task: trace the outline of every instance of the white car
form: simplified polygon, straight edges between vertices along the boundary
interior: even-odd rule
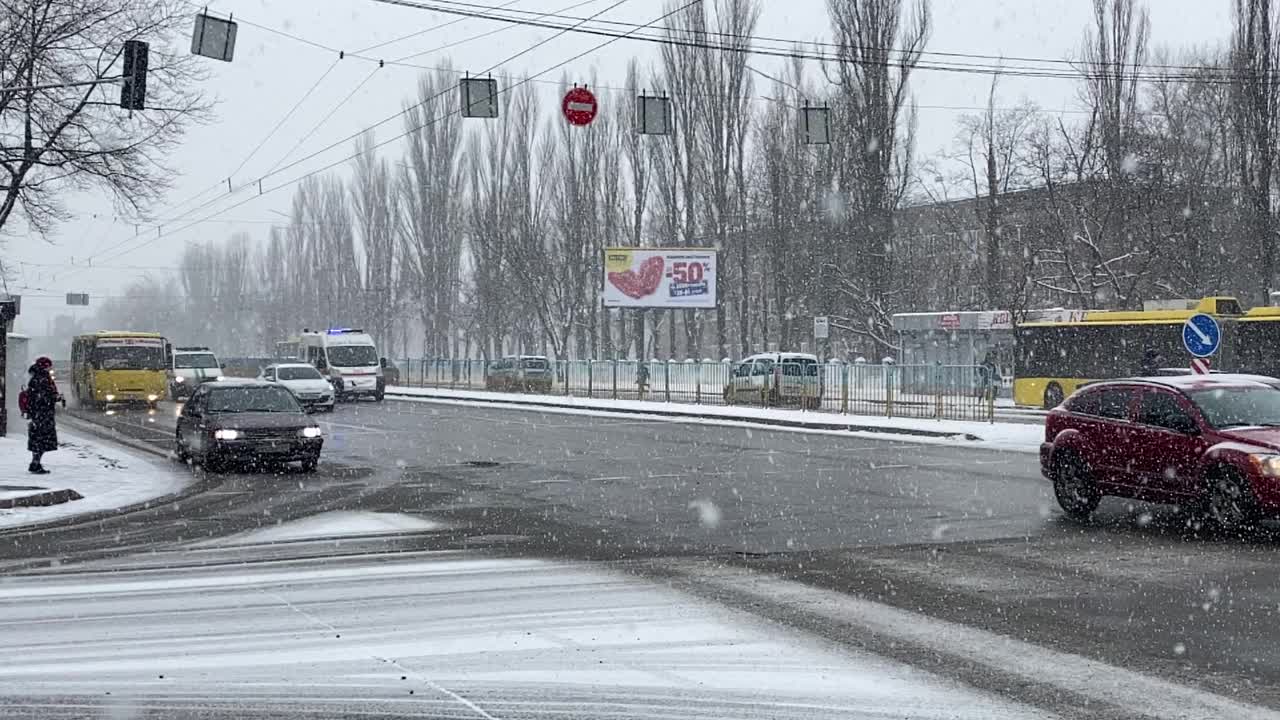
[[[807,409],[817,409],[821,407],[823,391],[821,366],[816,356],[808,353],[782,352],[758,353],[732,365],[729,379],[724,388],[724,400],[726,404],[747,403],[761,403],[772,406],[783,404],[798,404]]]
[[[279,363],[264,367],[258,379],[282,385],[288,389],[305,408],[333,411],[335,402],[335,392],[330,382],[322,376],[316,368],[306,363]]]

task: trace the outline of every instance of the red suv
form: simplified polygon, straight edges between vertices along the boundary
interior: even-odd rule
[[[1106,495],[1193,507],[1225,527],[1246,526],[1263,517],[1280,515],[1280,390],[1278,381],[1254,376],[1213,375],[1209,376],[1165,377],[1103,382],[1084,387],[1048,414],[1040,455],[1042,474],[1052,481],[1058,503],[1072,518],[1087,518]]]

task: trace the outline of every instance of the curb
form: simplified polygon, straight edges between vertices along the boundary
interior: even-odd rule
[[[64,489],[60,490],[51,490],[15,498],[0,499],[0,509],[8,509],[22,507],[39,507],[60,504],[84,498],[79,493],[72,489]]]
[[[137,451],[143,452],[157,457],[168,458],[168,453],[146,443],[124,435],[112,429],[101,426],[68,413],[59,418],[59,422],[67,425],[82,433],[111,441]]]
[[[981,441],[982,437],[968,433],[944,432],[912,428],[891,428],[853,423],[815,422],[798,422],[784,419],[699,413],[658,408],[650,409],[605,407],[559,403],[543,400],[517,400],[479,397],[460,397],[448,395],[435,395],[426,390],[410,393],[402,393],[388,390],[384,393],[387,398],[399,400],[442,400],[491,404],[526,406],[536,408],[600,411],[612,413],[735,422],[765,426],[804,429],[878,433],[878,434],[936,438],[961,438],[972,441]]]
[[[113,517],[140,511],[186,499],[222,484],[224,478],[210,473],[202,473],[194,481],[177,492],[125,506],[73,515],[41,522],[0,528],[0,537],[98,522]],[[64,423],[79,432],[161,458],[169,458],[167,453],[144,443],[127,438],[114,431],[67,414],[59,419],[59,423]]]

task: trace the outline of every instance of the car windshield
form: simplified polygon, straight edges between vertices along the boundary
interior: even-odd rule
[[[368,345],[341,345],[337,346],[330,346],[327,350],[329,364],[338,367],[369,367],[378,365],[378,357],[375,347]]]
[[[320,373],[314,367],[308,366],[291,366],[277,368],[276,373],[277,380],[313,380],[322,379]]]
[[[1280,390],[1269,387],[1260,386],[1256,387],[1226,387],[1193,391],[1189,394],[1210,425],[1219,428],[1250,426],[1280,426]]]
[[[162,347],[156,346],[126,345],[98,346],[94,351],[93,360],[94,367],[101,370],[164,370],[164,351]]]
[[[299,412],[300,408],[293,396],[288,390],[279,386],[249,386],[247,387],[234,387],[216,388],[210,391],[207,405],[209,412],[216,413],[264,412]]]
[[[195,368],[208,369],[215,369],[219,367],[216,357],[211,353],[179,353],[174,355],[174,364],[175,368],[184,369],[191,369]]]
[[[527,358],[522,361],[523,368],[534,370],[547,370],[549,366],[547,359],[537,358]]]

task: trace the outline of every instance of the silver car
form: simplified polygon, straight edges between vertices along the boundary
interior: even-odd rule
[[[335,402],[335,392],[333,386],[319,372],[316,368],[306,363],[276,363],[263,368],[259,376],[260,380],[275,383],[283,386],[291,392],[303,407],[310,411],[316,410],[333,411]]]

